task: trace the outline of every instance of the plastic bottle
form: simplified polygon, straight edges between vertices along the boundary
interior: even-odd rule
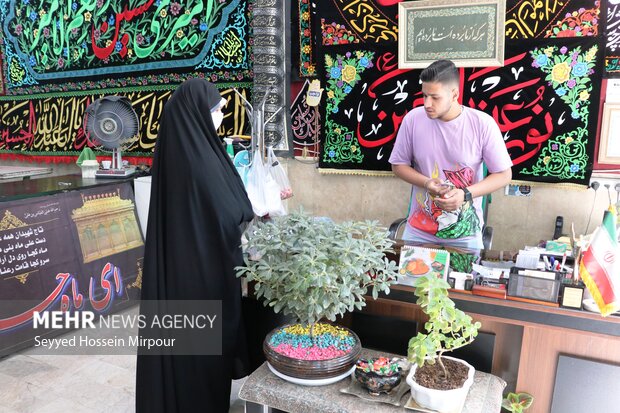
[[[235,154],[234,153],[233,144],[233,139],[231,138],[224,138],[224,140],[226,144],[226,151],[230,157],[232,161],[233,158],[234,159]]]

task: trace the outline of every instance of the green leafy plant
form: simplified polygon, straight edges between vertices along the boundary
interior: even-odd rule
[[[524,392],[520,393],[515,393],[509,392],[507,397],[502,400],[502,407],[508,411],[514,413],[521,413],[532,405],[533,401],[533,396],[529,394]]]
[[[452,351],[471,343],[475,338],[481,325],[479,322],[473,322],[471,317],[455,307],[455,303],[449,298],[448,292],[449,284],[431,273],[417,279],[414,284],[417,299],[416,303],[420,306],[429,319],[425,324],[426,333],[420,332],[414,337],[410,339],[408,346],[408,358],[410,362],[415,362],[420,368],[426,363],[433,364],[437,361],[441,367],[444,377],[448,378],[448,374],[442,361],[442,355],[446,352]]]
[[[249,282],[255,282],[256,297],[278,312],[295,317],[299,323],[310,326],[324,318],[334,322],[337,316],[365,306],[365,295],[370,288],[373,299],[378,297],[379,292],[389,293],[389,287],[397,279],[397,264],[384,256],[390,250],[393,243],[388,237],[388,232],[373,221],[336,223],[310,216],[300,210],[289,215],[258,223],[249,236],[247,250],[258,257],[255,261],[246,256],[244,266],[237,267],[237,276],[246,276]]]

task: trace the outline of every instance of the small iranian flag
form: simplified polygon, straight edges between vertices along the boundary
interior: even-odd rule
[[[616,218],[615,209],[611,205],[609,210],[605,211],[602,226],[595,231],[590,245],[583,256],[580,265],[580,275],[598,306],[603,317],[620,310],[620,255],[616,229]]]

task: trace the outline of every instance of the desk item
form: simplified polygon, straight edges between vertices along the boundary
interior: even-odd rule
[[[96,172],[96,177],[111,178],[123,178],[131,176],[135,173],[135,168],[123,166],[121,153],[133,145],[138,138],[139,126],[139,117],[133,108],[130,100],[123,96],[106,96],[92,102],[85,110],[85,131],[89,140],[95,145],[96,149],[111,152],[112,156],[111,161],[101,161],[103,169]]]
[[[454,284],[451,288],[458,290],[466,290],[465,285],[467,280],[472,280],[473,282],[473,277],[472,275],[468,273],[452,271],[449,278],[453,280]]]
[[[566,262],[566,258],[567,256],[566,252],[564,252],[561,264],[559,269],[557,270],[560,271],[565,271],[565,267],[564,267]]]
[[[556,219],[555,224],[555,228],[554,232],[553,237],[554,240],[558,239],[561,235],[563,230],[563,226],[564,220],[562,216],[557,216]]]
[[[0,166],[0,180],[19,178],[28,178],[32,176],[47,174],[52,173],[52,168],[44,167],[31,167],[9,166]]]
[[[405,403],[404,396],[410,391],[410,387],[405,380],[401,380],[399,384],[394,387],[389,393],[382,393],[378,395],[373,395],[369,393],[367,389],[363,387],[361,383],[352,376],[348,387],[342,388],[338,391],[342,393],[352,395],[364,400],[375,403],[384,403],[396,406],[401,406]]]
[[[399,273],[398,284],[412,285],[417,278],[430,274],[435,274],[436,276],[447,280],[448,271],[450,260],[450,253],[445,250],[428,248],[408,245],[404,245],[401,249],[399,264]]]
[[[547,279],[554,280],[557,278],[557,273],[553,271],[548,271],[528,270],[519,270],[518,273],[520,275],[531,277]]]
[[[511,301],[515,301],[545,306],[558,308],[560,304],[549,302],[532,299],[525,298],[514,296],[507,295],[506,299]]]
[[[518,267],[530,269],[536,269],[540,258],[540,254],[538,251],[520,250],[516,260],[516,266]]]
[[[565,243],[554,241],[547,241],[545,247],[546,251],[551,252],[557,253],[561,254],[566,252],[568,248],[568,247]]]
[[[559,273],[546,273],[538,271],[525,270],[514,267],[511,271],[507,295],[557,303],[561,284],[561,279],[562,275]],[[536,275],[548,274],[548,279]]]
[[[472,294],[476,295],[494,298],[505,299],[507,294],[505,288],[493,287],[478,285],[474,285],[472,289]],[[503,285],[500,286],[503,287]]]
[[[368,391],[370,395],[377,396],[383,393],[391,393],[393,389],[401,383],[401,375],[402,369],[397,358],[391,359],[384,357],[366,359],[362,358],[357,361],[354,373],[354,378]]]
[[[481,265],[473,263],[472,265],[472,269],[481,276],[485,278],[490,279],[499,280],[503,272],[505,274],[509,273],[511,267],[505,268],[504,266],[500,266],[494,267],[496,266]]]
[[[94,160],[83,160],[80,166],[80,167],[82,171],[82,177],[85,178],[95,178],[96,171],[99,169],[99,164],[96,159]]]
[[[338,376],[321,379],[304,379],[286,375],[276,370],[271,364],[267,363],[269,370],[274,374],[282,379],[299,385],[308,386],[322,386],[338,382],[350,375],[355,371],[355,365],[350,369],[342,374],[338,375]]]
[[[582,304],[584,292],[584,285],[570,285],[566,284],[562,286],[561,300],[560,305],[566,308],[582,309]]]
[[[583,310],[584,309],[588,311],[600,314],[600,310],[594,299],[590,298],[588,299],[584,299],[582,302],[583,306]],[[620,315],[620,311],[616,311],[618,312],[612,313],[612,315]]]

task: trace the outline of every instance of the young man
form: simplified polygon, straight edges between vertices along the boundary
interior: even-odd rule
[[[394,173],[400,178],[412,184],[412,191],[408,222],[403,237],[407,240],[475,249],[483,249],[481,229],[483,224],[482,205],[482,196],[493,192],[509,183],[512,177],[511,168],[512,164],[498,126],[490,116],[483,112],[459,105],[459,71],[450,60],[439,60],[424,69],[420,76],[425,107],[415,108],[406,115],[400,127],[390,159]],[[490,173],[483,180],[483,161]]]

